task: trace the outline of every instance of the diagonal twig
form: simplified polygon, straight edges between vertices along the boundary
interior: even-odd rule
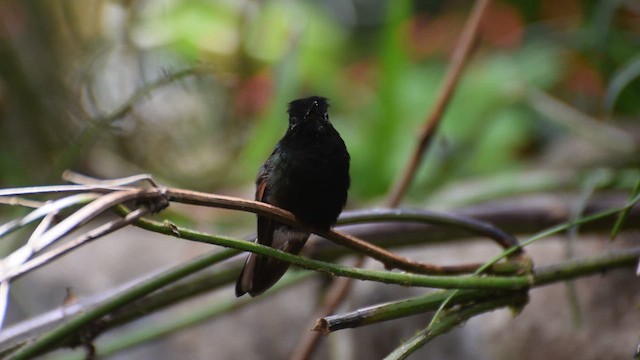
[[[322,304],[315,313],[314,318],[321,318],[326,315],[334,313],[338,307],[348,295],[351,289],[352,278],[337,278],[332,281]],[[298,342],[291,355],[289,360],[301,360],[308,359],[313,353],[317,347],[321,333],[314,331],[309,331],[303,335]],[[359,256],[353,266],[355,268],[363,267],[365,259],[363,256]]]
[[[428,117],[420,133],[418,144],[410,160],[406,170],[394,186],[389,197],[389,204],[393,207],[397,206],[401,201],[409,186],[412,181],[426,151],[429,147],[451,98],[469,57],[474,40],[476,39],[481,19],[491,0],[477,0],[474,6],[462,32],[452,55],[451,64],[449,67],[435,105]]]
[[[411,158],[407,169],[392,189],[388,202],[390,207],[397,207],[407,190],[426,151],[431,143],[448,104],[453,94],[463,69],[469,56],[473,42],[477,36],[480,21],[490,1],[486,0],[478,0],[475,5],[459,39],[452,55],[452,63],[447,72],[443,85],[440,90],[438,98],[421,132],[418,144]],[[332,292],[338,292],[347,293],[352,280],[348,279],[335,284],[336,289],[328,290]],[[323,307],[327,309],[335,308],[344,300],[336,297],[326,302]],[[319,340],[319,333],[314,333],[314,338],[307,341],[307,348],[313,348]],[[300,359],[309,358],[310,352],[305,357]],[[328,303],[334,300],[335,304]]]

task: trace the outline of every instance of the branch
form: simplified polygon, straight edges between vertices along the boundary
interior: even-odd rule
[[[504,277],[506,276],[476,277],[446,276],[432,276],[410,273],[402,273],[361,269],[357,269],[298,256],[256,243],[235,239],[224,236],[214,236],[180,227],[167,222],[161,223],[145,220],[137,223],[140,227],[165,234],[239,250],[247,251],[282,260],[306,269],[313,270],[336,276],[344,276],[362,280],[368,280],[389,283],[400,284],[406,286],[418,286],[442,288],[491,288],[518,289],[527,286],[527,276],[522,276]]]
[[[317,330],[327,334],[334,331],[349,328],[354,328],[427,312],[437,310],[442,302],[449,297],[454,290],[431,293],[424,295],[380,305],[376,305],[339,315],[328,316],[318,320]],[[572,260],[538,269],[533,276],[532,287],[538,287],[586,276],[603,273],[616,269],[634,267],[640,255],[640,247],[612,252],[605,255],[581,259]],[[502,293],[488,290],[459,290],[449,303],[449,307],[475,301],[481,301]]]
[[[484,301],[451,311],[444,315],[440,321],[431,329],[426,329],[421,331],[403,344],[386,357],[385,360],[406,359],[412,353],[428,342],[439,336],[452,330],[475,316],[501,308],[509,306],[516,307],[521,307],[529,300],[526,294],[519,293],[517,294],[510,294]]]
[[[294,215],[287,211],[265,203],[249,200],[185,190],[166,188],[164,190],[170,201],[203,206],[214,206],[222,208],[246,211],[255,213],[259,215],[268,217],[288,225],[305,228],[324,238],[382,262],[387,269],[398,269],[423,274],[455,274],[469,272],[477,268],[475,264],[468,266],[437,266],[416,262],[397,255],[360,239],[354,236],[333,230],[320,230],[309,228],[296,220]]]
[[[347,297],[351,289],[352,278],[337,278],[332,281],[320,307],[316,311],[314,318],[318,318],[326,315],[334,313],[339,306]],[[313,353],[317,347],[321,333],[317,331],[311,331],[302,335],[291,355],[289,360],[304,360],[309,358]],[[363,267],[365,260],[364,256],[358,256],[353,268],[359,268]]]
[[[483,15],[488,7],[490,0],[477,0],[455,48],[449,68],[435,105],[428,117],[425,124],[420,133],[419,141],[409,163],[408,167],[400,179],[393,187],[389,201],[390,207],[396,207],[401,201],[419,166],[426,151],[431,143],[448,104],[453,94],[463,69],[467,61],[474,41],[477,36],[479,25]]]
[[[352,211],[342,215],[339,220],[339,225],[350,225],[364,223],[396,222],[413,223],[422,223],[436,226],[462,230],[474,235],[490,238],[500,245],[504,250],[513,247],[518,247],[518,241],[514,236],[489,222],[479,220],[466,216],[452,214],[438,213],[426,210],[388,209],[375,209],[373,210]],[[522,249],[518,249],[518,254],[522,253]]]
[[[233,312],[266,299],[269,296],[235,298],[226,300],[213,299],[204,304],[191,309],[187,312],[181,311],[164,316],[160,319],[154,319],[152,326],[143,323],[135,327],[117,331],[99,343],[96,350],[96,355],[100,357],[107,356],[122,350],[148,341],[157,340],[179,331]],[[310,277],[314,273],[297,271],[299,272],[288,273],[263,295],[272,295],[289,288]],[[76,353],[64,358],[66,360],[84,360],[83,354]],[[107,324],[101,321],[99,327],[104,328]],[[112,327],[113,323],[109,323],[108,327]],[[234,277],[238,276],[236,270]],[[111,315],[107,320],[111,319]]]
[[[142,300],[134,305],[127,311],[123,308],[121,315],[116,316],[113,325],[132,320],[145,314],[181,300],[188,296],[205,291],[206,286],[198,286],[198,289],[192,290],[192,292],[186,291],[187,295],[184,297],[179,296],[183,289],[177,288],[174,291],[168,292],[167,299],[162,299],[162,295],[153,301],[148,299]],[[206,238],[211,236],[178,227],[167,222],[163,223],[151,222],[147,220],[143,220],[145,228],[162,233],[193,240],[207,242]],[[267,256],[273,256],[278,257],[274,253],[278,251],[268,248],[264,248],[260,246],[242,241],[234,240],[237,244],[237,248],[252,251]],[[612,209],[610,208],[603,213],[597,214],[581,221],[601,223],[603,221],[596,221],[599,217],[609,216],[623,209],[619,207]],[[554,227],[553,229],[545,231],[531,239],[536,239],[554,233],[560,232],[574,224],[563,224]],[[0,342],[1,348],[6,349],[6,338],[2,335],[7,335],[13,333],[12,328],[2,331],[0,338],[5,340]],[[521,224],[524,220],[536,220],[535,215],[533,218],[521,213],[522,219],[513,218],[509,219]],[[233,277],[233,269],[224,276],[226,280],[218,279],[219,284],[231,281]],[[402,239],[404,235],[401,227],[398,232],[394,234],[389,234],[390,238],[397,239]],[[630,213],[630,219],[637,219],[639,214],[636,207]],[[371,234],[379,235],[377,229],[369,224]],[[57,310],[57,314],[70,313],[70,308],[64,308],[63,311]],[[614,203],[600,202],[597,206],[613,206]],[[290,261],[297,263],[291,259],[284,258],[288,255],[285,252],[279,259]],[[434,231],[426,229],[422,236],[428,236]],[[228,252],[227,256],[237,255],[237,251],[227,250]],[[631,221],[629,225],[635,225],[640,223],[636,221]],[[632,204],[636,199],[634,197],[626,206]],[[187,289],[191,289],[190,285],[185,285]],[[492,213],[491,208],[487,208],[488,212]],[[599,266],[594,261],[593,266]],[[565,274],[555,276],[569,276]],[[592,211],[594,206],[590,205]],[[223,242],[222,246],[227,246]],[[481,217],[482,214],[476,214]],[[541,284],[544,280],[540,280]],[[145,307],[149,304],[149,308]],[[588,227],[582,226],[586,229]],[[517,211],[515,214],[519,214]],[[299,259],[304,260],[304,258]]]
[[[490,223],[508,233],[519,234],[531,234],[543,229],[571,221],[571,210],[576,201],[573,196],[566,196],[538,194],[534,197],[487,203],[457,210],[456,214]],[[400,247],[446,243],[456,240],[473,240],[468,234],[457,229],[439,227],[418,223],[404,223],[380,221],[376,223],[338,226],[338,231],[348,233],[381,247]],[[588,201],[583,212],[584,216],[588,216],[622,208],[628,199],[628,193],[598,193]],[[328,259],[344,255],[344,249],[313,235],[308,242],[313,255]],[[581,231],[593,233],[610,231],[616,220],[616,215],[614,211],[610,216],[605,216],[581,225]],[[640,229],[640,206],[630,207],[625,229]],[[351,212],[345,212],[343,216],[350,216]]]
[[[221,236],[216,237],[182,228],[170,224],[162,225],[157,225],[166,227],[173,234],[178,233],[182,236],[189,234],[200,241],[252,252],[286,261],[301,267],[331,274],[337,276],[347,276],[362,280],[369,280],[387,283],[400,284],[406,286],[449,288],[519,289],[526,288],[530,282],[527,276],[509,277],[471,277],[431,276],[368,270],[364,269],[354,269],[343,266],[313,260],[291,254],[258,244]],[[160,275],[150,281],[132,288],[116,298],[78,315],[65,324],[44,335],[32,343],[26,345],[13,353],[11,359],[28,359],[38,354],[98,319],[131,302],[189,274],[209,266],[211,262],[218,262],[229,257],[229,250],[218,254],[203,257],[196,262],[180,266],[168,273]]]
[[[9,356],[10,359],[30,359],[40,354],[48,349],[52,346],[61,342],[66,338],[77,332],[85,326],[95,321],[119,308],[172,282],[226,259],[235,253],[227,250],[214,254],[202,257],[192,262],[182,265],[176,267],[172,270],[159,275],[148,281],[125,290],[119,295],[102,303],[94,308],[85,311],[72,318],[62,326],[56,328],[34,341],[20,348]]]

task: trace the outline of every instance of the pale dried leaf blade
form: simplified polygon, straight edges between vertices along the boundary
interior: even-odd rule
[[[46,232],[37,240],[37,246],[36,251],[40,251],[65,235],[114,206],[126,201],[134,199],[141,191],[129,190],[124,191],[119,191],[103,195],[83,207],[66,218]]]
[[[93,178],[82,174],[76,173],[70,170],[65,170],[62,176],[64,180],[81,185],[98,186],[102,187],[107,186],[107,187],[131,185],[131,184],[138,183],[147,182],[154,187],[158,187],[150,174],[139,174],[121,178],[109,179],[108,180]]]
[[[13,220],[0,226],[0,238],[19,228],[25,226],[51,213],[56,213],[63,209],[92,201],[101,196],[101,194],[93,193],[82,193],[65,197],[55,201],[45,203],[44,205],[21,218]]]
[[[62,192],[83,192],[95,190],[124,190],[120,188],[115,188],[111,189],[102,187],[102,188],[94,186],[78,185],[51,185],[49,186],[36,186],[12,188],[0,189],[0,196],[4,197],[11,196],[21,196],[37,194],[64,193]]]
[[[0,330],[2,329],[4,322],[8,306],[9,296],[10,285],[8,281],[4,281],[0,283]]]
[[[96,228],[78,237],[25,263],[13,268],[9,271],[0,275],[0,281],[9,281],[28,272],[40,267],[73,250],[91,241],[106,235],[122,228],[150,212],[148,208],[140,208],[130,213],[124,218],[111,221]]]
[[[57,214],[57,212],[54,212],[47,214],[34,231],[25,245],[17,249],[0,261],[0,269],[4,270],[13,268],[22,264],[25,262],[35,254],[37,246],[36,241],[43,233],[47,231],[53,222],[54,218]]]

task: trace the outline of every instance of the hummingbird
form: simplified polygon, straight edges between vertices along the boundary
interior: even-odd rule
[[[327,99],[318,95],[291,101],[288,107],[289,125],[285,134],[279,141],[271,154],[259,170],[256,181],[256,200],[290,211],[298,221],[312,229],[327,230],[334,225],[346,203],[350,180],[349,170],[350,156],[343,140],[329,120]],[[252,253],[247,257],[242,271],[237,281],[235,292],[238,297],[248,293],[252,297],[261,294],[272,286],[284,275],[290,264],[276,259]],[[299,254],[310,235],[309,231],[298,227],[287,225],[263,216],[257,215],[257,243],[295,254]]]

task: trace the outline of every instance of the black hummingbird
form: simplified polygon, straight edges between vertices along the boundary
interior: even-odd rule
[[[312,96],[289,102],[289,126],[285,134],[258,172],[256,183],[256,200],[277,206],[294,214],[299,221],[313,229],[326,230],[334,225],[346,202],[350,181],[349,171],[350,157],[344,142],[329,120],[327,111],[328,107],[327,98]],[[248,293],[252,296],[259,295],[275,284],[284,275],[290,263],[251,253],[248,257],[236,284],[236,297]],[[300,252],[310,235],[309,231],[280,223],[263,216],[257,216],[257,243],[295,254]]]

